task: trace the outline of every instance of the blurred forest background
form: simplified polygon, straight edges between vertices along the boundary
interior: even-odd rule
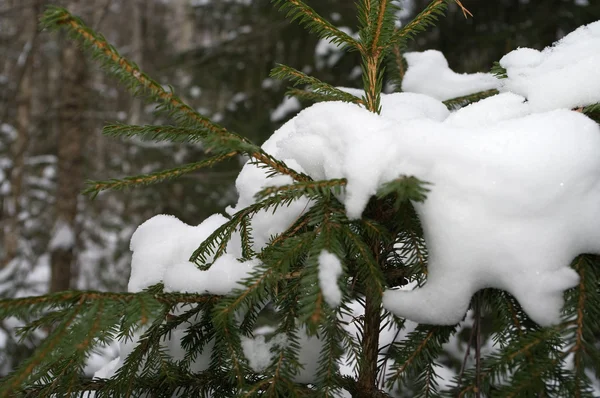
[[[129,238],[138,225],[153,215],[168,212],[193,225],[237,200],[233,183],[244,159],[163,184],[122,192],[106,192],[93,199],[81,195],[85,181],[140,174],[201,160],[202,149],[193,145],[159,144],[135,140],[121,141],[100,134],[105,123],[154,124],[170,122],[154,114],[154,106],[135,99],[113,79],[105,76],[98,64],[88,59],[71,39],[39,30],[38,19],[47,3],[67,7],[108,39],[123,54],[161,83],[172,85],[178,94],[202,113],[259,144],[305,104],[283,96],[288,84],[267,77],[275,63],[285,63],[338,86],[362,87],[357,54],[342,54],[335,46],[311,36],[295,23],[291,23],[266,0],[0,0],[0,298],[34,295],[69,289],[126,290],[129,273]],[[461,0],[475,17],[466,19],[457,7],[450,7],[447,18],[441,19],[437,27],[411,43],[411,51],[435,48],[444,52],[454,70],[462,72],[486,71],[506,53],[518,47],[543,48],[583,24],[600,19],[600,0]],[[19,326],[9,319],[0,321],[0,378],[25,356],[34,343],[15,344],[14,328]],[[356,25],[355,6],[352,0],[306,0],[317,11],[351,33]],[[404,23],[425,7],[428,0],[403,0],[400,18]],[[391,84],[386,85],[388,92],[397,89]]]

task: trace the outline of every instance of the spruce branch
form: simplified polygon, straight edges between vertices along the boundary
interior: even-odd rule
[[[107,42],[105,38],[88,28],[81,19],[73,15],[63,8],[57,7],[49,7],[42,17],[42,25],[47,28],[56,30],[65,29],[72,35],[81,40],[86,48],[90,49],[93,55],[103,61],[107,70],[128,84],[131,91],[138,95],[145,94],[152,100],[160,103],[179,122],[197,125],[218,134],[231,134],[222,127],[214,123],[207,118],[197,113],[171,91],[167,91],[164,87],[145,74],[137,65],[121,56],[115,48]]]
[[[508,78],[506,69],[500,65],[500,63],[496,61],[497,62],[494,62],[492,67],[490,71],[490,73],[499,79],[504,79]]]
[[[182,127],[198,128],[203,131],[211,133],[213,137],[220,137],[220,141],[215,138],[213,142],[224,142],[234,143],[237,150],[242,150],[254,159],[277,172],[288,175],[297,180],[306,180],[307,176],[297,173],[282,162],[265,153],[262,149],[243,137],[231,132],[195,111],[174,94],[172,90],[168,91],[161,85],[149,77],[136,65],[120,55],[116,49],[106,41],[104,37],[91,30],[78,18],[69,13],[66,9],[58,7],[49,7],[42,17],[42,26],[51,29],[65,29],[73,36],[81,40],[86,48],[90,49],[93,55],[104,62],[105,67],[109,72],[128,84],[131,91],[137,95],[145,94],[150,100],[160,103],[158,110],[164,110]]]
[[[598,123],[600,123],[600,103],[595,104],[583,107],[584,108],[580,111],[590,118]]]
[[[399,209],[402,203],[407,201],[422,202],[426,200],[426,195],[429,190],[427,187],[430,183],[422,181],[413,176],[402,176],[381,186],[377,192],[377,197],[382,199],[389,195],[395,195],[395,199],[394,208]]]
[[[388,374],[387,384],[389,388],[393,388],[396,384],[401,385],[410,379],[416,379],[417,384],[414,386],[424,397],[436,392],[436,388],[433,375],[434,373],[433,363],[442,350],[442,346],[447,342],[449,338],[456,330],[456,326],[437,326],[419,325],[414,331],[408,334],[404,340],[396,343],[392,346],[390,355],[395,361]]]
[[[347,179],[333,179],[331,180],[311,181],[279,186],[273,186],[264,188],[256,194],[256,198],[260,200],[274,194],[285,193],[294,195],[297,197],[305,196],[309,198],[329,198],[331,194],[340,195],[342,192],[342,188],[347,185]]]
[[[355,50],[360,49],[360,44],[353,38],[340,30],[334,26],[301,0],[271,0],[278,6],[281,11],[285,12],[287,17],[291,18],[291,21],[299,20],[300,25],[304,25],[308,31],[316,33],[320,38],[329,40],[334,44],[340,45],[346,47],[350,50]]]
[[[67,333],[68,329],[75,320],[82,309],[84,300],[80,299],[77,305],[73,309],[70,316],[66,319],[44,340],[43,344],[39,347],[34,355],[29,358],[16,370],[7,377],[0,386],[0,396],[10,396],[11,393],[18,391],[25,380],[32,376],[34,369],[44,361],[55,349],[59,345],[64,342],[64,337]]]
[[[418,34],[433,26],[439,17],[444,15],[447,8],[447,2],[450,0],[434,0],[410,22],[395,32],[390,41],[390,45],[397,45],[400,49],[404,49],[408,41],[413,39]]]
[[[363,100],[328,84],[323,82],[318,79],[286,65],[279,64],[271,70],[270,76],[277,79],[286,79],[291,81],[294,87],[300,85],[304,85],[314,93],[314,95],[324,97],[328,100],[349,102],[361,105],[364,104]],[[288,91],[288,96],[299,91]]]
[[[193,143],[202,142],[207,139],[207,133],[203,130],[195,128],[185,128],[173,126],[137,126],[122,124],[107,125],[103,129],[103,134],[110,137],[139,138],[143,140],[158,142],[164,141]]]
[[[162,182],[166,180],[171,180],[180,177],[185,174],[191,173],[203,168],[211,167],[218,163],[237,155],[237,152],[231,152],[226,154],[217,156],[198,162],[192,163],[174,168],[160,171],[148,174],[126,177],[122,179],[113,179],[106,181],[91,181],[87,182],[88,187],[82,193],[89,194],[95,198],[101,191],[108,190],[120,190],[140,186],[145,186]]]
[[[333,95],[328,95],[320,93],[313,91],[309,91],[292,87],[289,87],[285,94],[289,97],[295,97],[302,101],[315,102],[336,101],[340,101],[341,99]]]
[[[499,91],[495,89],[490,89],[492,90],[488,90],[459,97],[443,101],[444,105],[450,110],[455,110],[491,96],[498,95]]]

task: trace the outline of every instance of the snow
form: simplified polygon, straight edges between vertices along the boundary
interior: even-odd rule
[[[54,228],[52,236],[49,243],[49,247],[48,247],[50,251],[59,250],[67,250],[73,248],[75,244],[75,233],[69,225],[63,221],[59,220],[56,224]]]
[[[349,218],[357,219],[369,200],[381,185],[403,175],[411,175],[434,184],[426,202],[416,206],[422,221],[430,254],[428,282],[424,287],[411,292],[388,291],[384,298],[384,306],[397,315],[422,323],[454,324],[462,319],[474,291],[486,287],[494,287],[507,290],[517,297],[530,316],[543,325],[557,322],[562,301],[562,291],[577,284],[577,275],[567,265],[580,252],[599,252],[600,229],[593,220],[599,214],[600,186],[600,131],[595,123],[580,113],[564,110],[519,116],[518,100],[510,94],[481,101],[478,107],[485,109],[471,125],[458,113],[474,111],[471,107],[459,110],[448,123],[427,119],[413,119],[398,123],[371,113],[353,104],[337,102],[317,104],[305,110],[289,123],[295,124],[295,133],[278,143],[284,157],[293,158],[315,179],[347,178],[348,182],[344,201]],[[510,116],[507,120],[495,121],[494,106]],[[504,102],[518,111],[505,112]]]
[[[220,214],[214,214],[196,227],[187,225],[175,217],[167,215],[157,215],[148,220],[138,227],[132,236],[130,246],[132,253],[131,274],[128,288],[129,292],[138,292],[152,285],[163,282],[164,273],[171,267],[175,267],[188,261],[191,255],[202,242],[215,230],[228,220]]]
[[[261,373],[269,366],[273,358],[272,349],[285,346],[286,342],[285,335],[281,334],[272,337],[267,341],[264,335],[259,335],[253,338],[243,336],[241,339],[241,343],[244,354],[247,359],[250,366],[254,372]]]
[[[318,258],[319,268],[318,280],[319,278],[319,285],[326,302],[330,307],[335,308],[341,303],[342,297],[342,293],[338,285],[338,279],[342,274],[343,270],[341,262],[337,256],[323,249]]]
[[[380,332],[382,353],[395,341],[401,340],[420,323],[450,325],[463,321],[473,294],[484,287],[502,289],[513,295],[532,319],[543,326],[559,323],[564,291],[577,285],[580,277],[568,265],[580,253],[600,253],[600,126],[573,108],[600,102],[600,79],[592,65],[599,63],[600,23],[595,23],[569,34],[551,48],[542,51],[517,49],[501,59],[509,78],[500,80],[488,74],[456,74],[439,52],[405,53],[409,67],[403,82],[404,92],[381,96],[381,114],[373,114],[357,104],[324,101],[301,111],[272,135],[262,147],[265,151],[299,172],[307,173],[315,180],[344,178],[348,181],[340,199],[350,220],[359,219],[372,196],[385,184],[407,174],[430,183],[426,201],[414,205],[421,221],[429,254],[427,282],[422,286],[386,290],[382,306],[394,315],[408,319],[401,331],[394,323]],[[229,219],[217,213],[196,226],[190,226],[169,215],[157,215],[140,226],[131,238],[132,268],[128,291],[135,292],[162,281],[166,291],[230,295],[261,262],[257,259],[241,260],[240,235],[235,232],[222,257],[208,260],[209,270],[200,270],[188,257],[207,237]],[[275,211],[268,209],[256,213],[251,220],[254,250],[259,253],[273,237],[284,231],[313,204],[303,197]],[[247,161],[235,182],[240,199],[225,211],[230,216],[259,200],[255,195],[264,188],[294,183],[290,177],[281,175],[269,176],[270,171]],[[343,267],[339,258],[326,250],[319,254],[319,286],[327,305],[336,308],[342,303]],[[299,326],[299,361],[303,368],[294,379],[300,383],[315,383],[322,341]],[[242,347],[251,368],[260,373],[270,364],[273,348],[287,344],[282,336],[267,337],[242,337]],[[441,101],[497,87],[502,92],[451,113]],[[178,328],[164,344],[173,359],[183,359],[184,351],[179,343],[186,330]],[[361,334],[355,322],[363,311],[358,301],[351,301],[352,318],[345,319],[344,329],[357,341]],[[196,372],[207,368],[212,348],[210,343],[193,365]],[[353,358],[345,357],[342,371],[353,373]],[[134,342],[122,343],[119,358],[125,358]],[[99,374],[111,374],[122,362],[112,362]],[[455,375],[441,374],[444,383]],[[361,97],[360,91],[341,88]]]
[[[298,363],[302,366],[292,380],[298,383],[308,384],[313,383],[317,380],[318,360],[324,343],[316,336],[308,336],[305,329],[302,327],[297,330],[299,351],[298,358]],[[264,336],[257,336],[253,338],[246,337],[242,337],[241,342],[242,348],[245,355],[252,370],[259,373],[266,369],[273,359],[274,351],[277,348],[285,348],[287,341],[284,334],[274,335],[270,340],[266,340]]]
[[[249,276],[253,269],[261,263],[257,260],[242,262],[238,261],[234,255],[226,253],[214,261],[212,265],[208,270],[204,271],[199,270],[195,264],[188,261],[176,264],[168,269],[164,276],[164,290],[168,292],[179,292],[208,294],[225,295],[230,294],[234,289],[244,287],[238,282]]]
[[[436,50],[429,50],[422,52],[408,52],[404,54],[408,67],[402,81],[402,91],[425,94],[442,101],[496,88],[500,85],[499,81],[492,75],[488,73],[460,74],[450,69],[447,61],[442,53]]]
[[[272,112],[270,116],[270,121],[275,122],[281,121],[289,115],[294,112],[296,112],[301,109],[301,105],[299,100],[295,97],[285,97],[282,103],[276,108]]]
[[[597,67],[600,63],[600,20],[586,26],[581,27],[559,40],[554,46],[546,48],[542,51],[526,48],[520,48],[509,53],[500,60],[500,65],[506,69],[508,78],[502,80],[501,90],[516,93],[525,96],[533,111],[546,111],[559,108],[574,108],[600,102],[600,77],[597,72]]]

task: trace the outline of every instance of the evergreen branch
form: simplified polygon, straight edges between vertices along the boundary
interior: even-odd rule
[[[401,176],[401,177],[387,183],[380,187],[377,193],[377,197],[381,199],[389,195],[395,194],[395,201],[394,205],[396,209],[399,209],[402,203],[407,201],[422,202],[426,200],[426,195],[429,190],[426,186],[431,184],[430,183],[422,181],[413,176]]]
[[[360,281],[366,287],[367,293],[378,297],[382,297],[384,288],[384,277],[382,272],[368,245],[364,242],[362,238],[349,228],[345,226],[341,229],[347,242],[346,249],[355,259],[361,263],[357,268],[358,274]]]
[[[384,28],[384,17],[388,12],[388,0],[380,0],[377,4],[378,8],[377,21],[374,25],[373,39],[371,45],[371,52],[375,53],[379,51],[380,45],[380,40],[382,35],[382,31]]]
[[[179,118],[179,122],[190,122],[216,134],[231,134],[225,129],[196,112],[172,92],[168,92],[162,86],[147,75],[136,65],[120,55],[116,49],[107,42],[105,38],[93,31],[79,18],[71,14],[65,9],[58,7],[49,7],[42,17],[42,26],[56,30],[64,28],[77,38],[81,39],[86,47],[91,49],[93,54],[104,61],[108,70],[113,74],[129,84],[132,91],[137,94],[144,92],[153,100],[162,103],[162,106],[175,116]]]
[[[401,384],[405,383],[409,378],[414,378],[416,382],[413,388],[420,392],[421,396],[427,396],[436,395],[435,368],[435,360],[442,351],[443,346],[456,331],[456,326],[435,326],[419,325],[415,331],[409,334],[405,339],[400,342],[393,344],[390,355],[394,358],[394,363],[388,376],[387,384],[389,388],[393,388],[396,383]]]
[[[494,89],[484,91],[455,98],[444,101],[443,102],[449,110],[454,110],[466,106],[470,104],[491,96],[497,95],[500,91]]]
[[[390,77],[390,81],[395,87],[395,91],[400,91],[402,86],[402,81],[406,72],[407,67],[405,59],[402,55],[402,51],[399,45],[395,44],[396,45],[391,46],[391,51],[388,55],[388,66],[387,71],[393,71]]]
[[[504,79],[508,78],[506,69],[500,65],[500,63],[496,61],[497,62],[494,62],[492,67],[490,71],[490,73],[499,79]]]
[[[148,174],[126,177],[122,179],[113,179],[106,181],[88,181],[88,187],[82,192],[85,194],[91,194],[93,198],[98,195],[101,191],[108,190],[121,190],[126,188],[130,188],[138,186],[146,186],[181,177],[182,175],[190,173],[206,167],[211,167],[238,154],[237,152],[231,152],[224,155],[220,155],[198,162],[192,163],[174,168],[160,171]]]
[[[304,84],[316,94],[335,100],[354,103],[357,104],[364,104],[364,101],[327,83],[323,82],[316,78],[308,75],[298,70],[288,66],[280,64],[277,64],[277,66],[271,70],[270,77],[282,80],[285,79],[291,81],[294,87]]]
[[[598,104],[595,104],[584,107],[581,109],[582,113],[598,123],[600,123],[600,103],[596,103]]]
[[[343,32],[319,15],[316,11],[300,0],[271,0],[276,4],[278,4],[281,11],[286,12],[286,17],[291,17],[291,21],[298,19],[300,24],[306,26],[310,32],[315,32],[320,38],[330,40],[333,44],[346,46],[351,50],[361,48],[361,44],[347,34]]]
[[[144,140],[159,142],[163,141],[192,143],[201,142],[207,139],[207,134],[204,130],[196,128],[187,128],[172,126],[138,126],[122,124],[115,124],[113,125],[108,125],[103,128],[103,134],[112,137],[124,137],[129,138],[138,137]]]
[[[313,199],[320,197],[329,198],[331,194],[340,195],[343,187],[347,185],[347,179],[333,179],[331,180],[311,181],[279,186],[273,186],[267,187],[258,192],[255,196],[259,200],[274,194],[284,193],[293,194],[297,197],[306,196]]]
[[[227,244],[233,233],[236,230],[246,217],[251,217],[262,210],[273,209],[275,212],[279,207],[288,206],[300,196],[297,192],[291,191],[289,192],[280,192],[279,194],[268,197],[261,201],[253,204],[239,211],[232,216],[230,220],[218,228],[206,239],[199,246],[190,257],[190,261],[194,262],[202,268],[209,267],[208,259],[211,254],[216,258],[223,254],[226,248]]]
[[[70,317],[62,322],[60,326],[56,328],[38,349],[34,355],[28,359],[15,371],[7,377],[0,387],[0,396],[9,396],[9,393],[17,391],[23,383],[33,372],[36,367],[48,356],[53,352],[56,346],[60,345],[68,331],[69,326],[74,322],[79,313],[84,307],[84,300],[80,299],[77,305],[72,309]]]
[[[295,97],[300,100],[312,102],[341,101],[354,103],[362,105],[364,104],[364,100],[356,98],[351,101],[347,101],[348,98],[344,96],[343,98],[339,96],[301,89],[289,87],[285,94],[289,97]]]
[[[233,146],[228,148],[236,150],[242,150],[254,159],[280,173],[289,175],[296,180],[307,180],[307,176],[298,173],[288,167],[282,162],[265,153],[261,148],[253,144],[247,139],[229,131],[193,110],[171,91],[166,90],[142,71],[138,66],[121,56],[114,47],[109,44],[105,38],[89,29],[81,20],[62,8],[56,7],[49,7],[42,18],[42,23],[45,27],[53,29],[65,28],[74,36],[81,39],[86,47],[90,49],[95,56],[104,60],[107,70],[129,84],[131,90],[136,94],[146,93],[149,99],[161,103],[160,109],[166,110],[170,115],[174,117],[176,122],[184,127],[195,127],[212,134],[213,143],[227,143]]]
[[[260,148],[257,150],[247,154],[251,157],[255,159],[255,162],[260,163],[259,167],[264,165],[265,167],[269,168],[275,172],[292,177],[295,181],[308,181],[312,180],[309,176],[303,173],[296,172],[296,171],[290,168],[283,162],[274,158],[274,157],[265,152]]]
[[[392,36],[389,45],[398,45],[402,49],[405,47],[407,42],[413,39],[419,33],[434,25],[438,18],[443,15],[447,8],[447,2],[451,0],[434,0],[410,22],[395,32]]]
[[[570,310],[566,315],[568,319],[574,319],[572,326],[567,337],[571,346],[566,352],[573,353],[574,377],[573,382],[575,390],[578,396],[590,386],[590,381],[586,371],[586,366],[591,366],[598,373],[600,369],[600,350],[594,342],[596,338],[594,330],[598,330],[598,308],[600,308],[600,292],[598,288],[600,280],[597,268],[600,263],[600,257],[591,255],[581,255],[573,262],[573,266],[580,276],[580,280],[578,286],[570,291],[567,297],[567,306]]]
[[[153,294],[148,291],[137,293],[120,293],[89,291],[68,291],[50,294],[43,296],[36,296],[20,298],[0,299],[0,319],[12,316],[20,316],[20,311],[38,311],[40,308],[45,309],[61,306],[67,306],[81,301],[85,303],[103,300],[107,300],[126,303],[144,297],[150,297],[163,304],[172,305],[180,303],[197,303],[212,302],[219,299],[219,296],[212,296],[192,294],[176,293],[159,293]]]

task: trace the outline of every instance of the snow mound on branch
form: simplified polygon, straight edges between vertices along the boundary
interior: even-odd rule
[[[294,158],[313,179],[344,178],[348,180],[345,194],[341,198],[351,219],[359,218],[369,199],[381,185],[403,175],[411,175],[433,184],[426,202],[414,204],[421,219],[430,255],[428,280],[425,286],[410,292],[391,290],[384,295],[384,306],[395,314],[422,323],[455,324],[464,316],[473,293],[482,288],[491,287],[507,290],[516,297],[529,315],[541,325],[556,323],[563,303],[562,292],[578,283],[578,275],[567,266],[578,253],[600,252],[600,226],[597,220],[600,215],[600,130],[595,122],[578,112],[563,110],[531,114],[523,98],[513,94],[501,94],[457,111],[444,122],[423,118],[398,122],[369,112],[354,104],[337,102],[317,104],[303,111],[291,121],[294,132],[278,142],[281,157]]]
[[[578,284],[578,276],[568,265],[580,252],[600,253],[600,127],[583,114],[565,109],[544,110],[548,107],[587,105],[600,100],[585,89],[572,89],[568,102],[540,103],[534,94],[550,85],[544,76],[555,72],[595,84],[600,78],[587,64],[593,58],[600,27],[597,22],[568,35],[554,47],[540,53],[521,49],[504,59],[509,76],[502,89],[510,91],[511,83],[519,93],[506,92],[485,99],[450,114],[440,100],[497,87],[498,80],[486,74],[460,75],[451,71],[439,52],[407,53],[409,65],[404,88],[430,94],[406,93],[382,95],[380,116],[358,105],[340,102],[318,103],[303,111],[281,127],[262,145],[264,150],[297,171],[310,175],[314,180],[347,178],[346,188],[340,198],[350,219],[360,218],[368,202],[382,185],[406,174],[433,184],[425,202],[414,204],[421,220],[429,251],[428,278],[425,286],[412,291],[390,290],[384,294],[384,306],[396,315],[421,323],[453,324],[462,320],[474,291],[489,287],[503,289],[514,295],[531,318],[543,326],[559,322],[563,291]],[[137,291],[163,281],[168,290],[229,294],[258,262],[241,262],[240,235],[235,233],[224,254],[209,271],[201,271],[188,261],[192,251],[228,218],[217,214],[195,227],[161,214],[140,226],[131,240],[133,256],[129,291]],[[282,208],[261,210],[251,220],[255,252],[264,248],[273,237],[287,230],[312,204],[303,197]],[[226,210],[229,216],[257,202],[256,194],[265,187],[294,183],[289,176],[269,176],[270,171],[248,161],[236,180],[239,202]],[[535,81],[520,92],[519,75],[510,68],[522,68]],[[561,97],[560,91],[547,92],[546,97]],[[573,57],[573,63],[564,63],[565,53]],[[340,301],[334,294],[328,299],[334,304]]]
[[[560,108],[574,108],[600,102],[600,76],[597,72],[600,64],[600,20],[589,25],[580,27],[563,38],[552,46],[540,51],[528,48],[520,48],[509,53],[500,60],[500,65],[506,69],[507,79],[502,79],[501,91],[510,91],[526,97],[533,111],[544,111]]]
[[[228,220],[218,213],[208,218],[196,227],[185,224],[174,216],[166,215],[157,215],[140,225],[133,235],[130,242],[130,249],[133,253],[132,255],[131,274],[128,286],[128,292],[138,292],[152,285],[163,282],[164,276],[169,268],[176,267],[188,261],[191,255],[207,237]]]
[[[325,300],[330,307],[335,308],[341,303],[342,297],[342,293],[338,285],[338,278],[342,275],[343,271],[342,265],[339,258],[335,255],[323,249],[318,258],[319,268],[318,278],[319,280],[319,285]]]
[[[164,290],[168,292],[179,292],[222,295],[228,295],[235,289],[242,288],[240,281],[248,277],[254,268],[261,263],[257,260],[253,260],[242,262],[237,260],[235,256],[227,253],[216,259],[209,269],[205,271],[198,270],[197,265],[188,261],[176,264],[168,269],[164,276]]]
[[[402,80],[402,90],[408,92],[425,94],[441,101],[447,100],[479,92],[498,88],[500,83],[493,75],[486,73],[460,74],[451,70],[446,59],[442,53],[436,50],[428,50],[423,52],[410,52],[403,54],[408,66],[408,68]]]

